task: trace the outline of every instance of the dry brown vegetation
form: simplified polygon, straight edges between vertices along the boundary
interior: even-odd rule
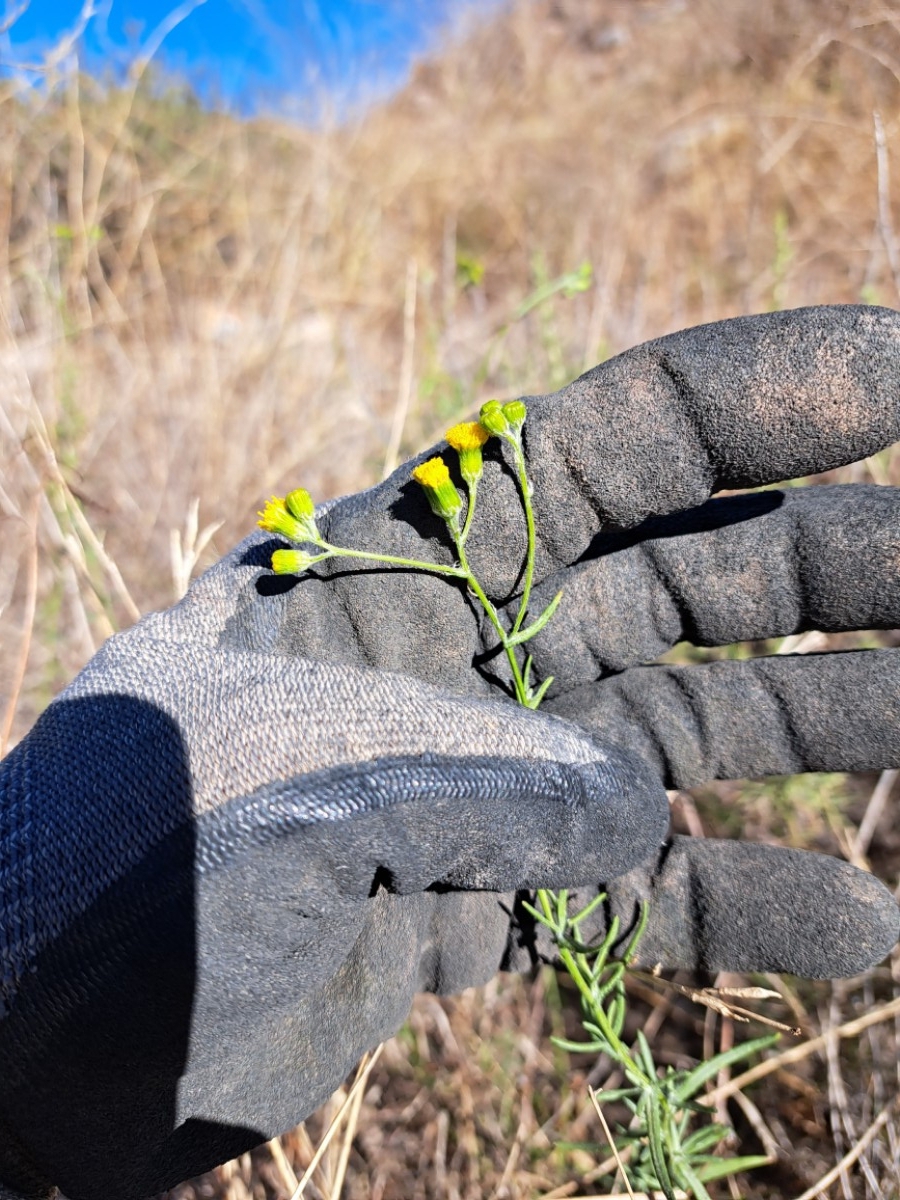
[[[203,111],[188,96],[137,73],[129,87],[107,88],[51,65],[42,89],[0,84],[0,706],[4,740],[13,742],[108,633],[183,590],[186,575],[243,536],[266,494],[302,482],[320,498],[357,489],[486,397],[550,390],[613,352],[679,327],[741,313],[839,300],[900,304],[900,2],[896,0],[523,0],[488,24],[470,29],[417,69],[406,89],[350,126],[309,130],[270,120],[244,121]],[[578,1062],[552,1049],[547,1033],[575,1019],[551,978],[533,987],[515,979],[443,1004],[426,998],[374,1068],[361,1106],[343,1194],[352,1197],[590,1196],[607,1150],[584,1094],[584,1078],[603,1082],[603,1063]],[[887,1197],[899,1195],[900,1123],[894,1110],[862,1144],[864,1132],[897,1095],[899,960],[849,984],[786,987],[792,1017],[812,1037],[872,1012],[879,1018],[856,1037],[826,1039],[721,1106],[749,1147],[770,1150],[777,1162],[745,1183],[745,1196],[799,1195],[861,1143],[859,1156],[822,1195]],[[897,883],[900,833],[872,778],[714,789],[679,801],[675,814],[685,828],[736,831],[736,809],[757,838],[777,837],[864,860],[870,848],[880,874]],[[180,1200],[288,1196],[291,1172],[277,1146],[173,1193]],[[702,1055],[735,1031],[683,1003],[636,1000],[635,1012],[656,1032],[662,1055]],[[559,291],[521,316],[537,289],[589,262],[593,286],[570,296]],[[848,477],[900,484],[900,456],[892,452],[850,470]],[[306,1194],[330,1196],[342,1167],[338,1137]],[[283,1143],[299,1175],[312,1149],[302,1130]]]

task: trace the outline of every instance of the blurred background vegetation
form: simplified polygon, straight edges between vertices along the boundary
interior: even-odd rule
[[[521,0],[464,28],[416,66],[404,87],[351,120],[308,126],[214,111],[140,60],[124,82],[104,85],[49,58],[39,86],[0,79],[0,716],[8,746],[110,633],[181,594],[192,569],[205,567],[251,529],[261,499],[302,483],[320,500],[366,486],[486,399],[550,391],[612,354],[677,328],[749,312],[829,302],[900,304],[900,0]],[[546,1035],[571,1020],[551,977],[530,986],[514,979],[447,1003],[425,998],[371,1075],[352,1151],[337,1138],[306,1194],[329,1196],[346,1169],[345,1197],[588,1196],[607,1152],[582,1085],[603,1073],[553,1049]],[[734,1195],[799,1195],[851,1147],[898,1090],[895,1009],[857,1041],[832,1037],[721,1113],[777,1161]],[[724,786],[675,800],[676,821],[692,832],[739,832],[844,854],[897,884],[900,826],[886,799],[894,776]],[[897,1001],[898,962],[847,985],[787,988],[791,1018],[813,1035]],[[286,1197],[312,1151],[303,1129],[275,1148],[224,1169],[175,1196]],[[823,1196],[899,1196],[900,1122],[892,1116]],[[702,1053],[734,1035],[730,1025],[657,997],[642,1009],[649,1026],[670,1031],[672,1056]],[[900,483],[900,459],[893,450],[828,478]]]

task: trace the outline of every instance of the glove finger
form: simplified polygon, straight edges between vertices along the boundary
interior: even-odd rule
[[[549,702],[553,712],[632,751],[656,767],[668,787],[691,787],[710,779],[733,779],[814,771],[853,771],[882,769],[900,766],[900,649],[773,657],[682,667],[663,666],[637,667]]]
[[[900,396],[895,385],[900,368],[900,314],[868,306],[834,306],[742,317],[680,332],[629,350],[599,366],[554,395],[529,398],[524,441],[532,481],[539,548],[536,581],[579,559],[604,527],[631,528],[648,518],[699,506],[716,490],[754,487],[825,470],[866,457],[900,438]],[[331,506],[319,522],[327,538],[337,545],[369,548],[401,556],[450,562],[451,552],[442,522],[434,517],[406,464],[379,487]],[[495,439],[485,446],[485,472],[468,546],[469,557],[489,595],[502,597],[514,590],[526,547],[518,486]],[[447,619],[433,597],[442,594],[438,580],[412,580],[421,603],[442,629]],[[322,567],[344,598],[345,621],[352,619],[356,581],[335,578],[346,566],[331,571]],[[379,596],[405,612],[403,592],[391,588],[390,574],[377,580]],[[377,637],[372,636],[374,661],[384,661]]]
[[[705,647],[776,637],[812,629],[828,632],[894,628],[900,625],[900,584],[897,567],[900,545],[900,490],[884,487],[849,486],[771,491],[713,500],[697,509],[644,524],[634,535],[609,535],[596,539],[590,558],[550,577],[535,593],[531,610],[539,613],[560,587],[564,597],[551,623],[529,644],[540,679],[553,675],[552,695],[641,662],[652,661],[683,640]]]
[[[740,842],[675,837],[657,856],[604,887],[609,896],[608,915],[618,915],[625,929],[632,926],[642,900],[650,901],[648,928],[636,952],[639,965],[695,970],[776,971],[814,978],[846,977],[870,968],[889,953],[900,937],[900,910],[888,889],[875,877],[835,858],[798,850]]]
[[[823,471],[867,456],[900,438],[900,396],[895,385],[900,361],[900,315],[889,310],[858,306],[835,306],[742,317],[676,333],[630,350],[587,373],[556,395],[530,401],[526,437],[538,515],[548,551],[562,566],[583,550],[603,524],[629,528],[648,517],[697,506],[714,491],[758,486]]]

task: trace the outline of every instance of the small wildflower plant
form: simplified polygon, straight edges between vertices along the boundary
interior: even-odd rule
[[[553,679],[549,676],[534,688],[530,654],[519,664],[519,649],[551,620],[563,596],[559,591],[541,613],[528,622],[536,549],[532,492],[521,438],[527,414],[524,402],[491,400],[481,407],[479,420],[454,425],[444,437],[457,456],[468,498],[465,505],[442,456],[432,457],[411,470],[435,515],[444,522],[456,552],[456,563],[449,565],[336,546],[323,538],[316,524],[314,503],[306,490],[297,488],[282,499],[273,497],[259,514],[258,526],[291,542],[296,548],[274,550],[271,568],[278,574],[299,574],[331,558],[356,558],[434,573],[463,581],[484,610],[509,661],[516,698],[523,707],[538,709]],[[592,1093],[593,1102],[621,1103],[632,1116],[627,1125],[620,1127],[613,1147],[618,1170],[627,1162],[634,1185],[676,1200],[676,1191],[709,1200],[704,1183],[769,1162],[763,1155],[726,1159],[712,1153],[731,1131],[710,1121],[694,1130],[696,1119],[710,1114],[695,1101],[700,1089],[718,1073],[771,1044],[774,1037],[756,1039],[707,1060],[690,1071],[659,1068],[641,1031],[632,1049],[622,1040],[626,1011],[625,970],[634,957],[648,919],[646,905],[624,950],[619,947],[621,930],[615,917],[601,944],[585,944],[581,925],[606,898],[602,893],[576,915],[569,912],[567,893],[538,890],[529,911],[550,932],[561,960],[579,991],[587,1042],[554,1039],[562,1048],[581,1053],[605,1053],[621,1070],[626,1086],[606,1093]],[[476,576],[465,552],[483,471],[483,446],[494,436],[510,449],[528,533],[521,597],[516,615],[508,629]],[[736,1019],[746,1020],[722,1001],[702,1001]]]
[[[536,542],[531,483],[528,478],[522,440],[527,406],[518,400],[502,404],[494,399],[482,407],[479,421],[456,424],[446,433],[447,444],[458,454],[460,471],[468,493],[465,516],[462,520],[464,503],[443,458],[436,456],[413,468],[412,477],[422,488],[433,512],[445,523],[456,550],[457,563],[448,565],[335,546],[323,538],[316,525],[313,502],[305,489],[295,489],[283,499],[273,497],[259,514],[258,526],[303,548],[275,550],[271,566],[277,574],[299,574],[335,556],[356,558],[427,571],[464,581],[487,615],[510,664],[516,699],[525,707],[537,709],[553,679],[547,678],[536,689],[532,684],[532,660],[529,655],[521,665],[516,649],[532,638],[550,621],[563,595],[559,591],[541,613],[526,625],[534,572]],[[476,508],[479,483],[483,472],[483,447],[491,436],[502,440],[511,450],[523,504],[528,538],[522,591],[518,611],[510,628],[506,628],[470,565],[465,549]]]

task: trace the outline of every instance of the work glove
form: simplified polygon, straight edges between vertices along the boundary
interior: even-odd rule
[[[197,581],[181,603],[111,640],[0,766],[0,1165],[7,1196],[45,1197],[54,1184],[73,1200],[145,1197],[241,1152],[297,1123],[327,1097],[362,1053],[397,1030],[417,989],[449,993],[553,956],[521,901],[540,886],[608,892],[594,932],[617,914],[628,929],[642,900],[651,902],[640,962],[703,969],[771,969],[822,977],[855,973],[886,955],[898,937],[898,907],[874,878],[832,858],[745,843],[668,838],[665,788],[764,773],[877,769],[900,765],[897,650],[770,658],[684,667],[650,664],[681,640],[705,646],[819,630],[884,629],[900,624],[898,493],[859,486],[764,491],[709,500],[713,492],[772,484],[869,456],[900,437],[900,315],[885,310],[842,306],[722,322],[657,340],[603,364],[554,396],[528,398],[524,438],[539,540],[532,612],[563,588],[557,614],[531,643],[535,682],[555,678],[539,714],[516,707],[491,625],[458,579],[357,560],[330,560],[295,578],[270,570],[280,539],[258,531]],[[331,544],[450,565],[454,549],[406,464],[382,485],[319,510],[318,527]],[[514,615],[526,545],[520,493],[504,444],[490,441],[466,554],[491,599]]]

